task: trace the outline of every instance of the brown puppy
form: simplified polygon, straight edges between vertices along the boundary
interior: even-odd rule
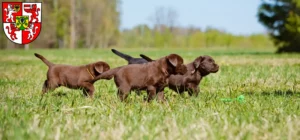
[[[133,64],[112,69],[96,77],[92,82],[101,79],[111,79],[113,76],[116,85],[118,88],[118,95],[121,100],[122,101],[126,99],[130,91],[135,89],[142,90],[147,90],[148,96],[148,101],[149,101],[155,98],[157,92],[161,92],[167,84],[167,78],[172,74],[185,74],[187,70],[186,66],[183,63],[183,59],[179,55],[175,54],[170,54],[170,55],[148,63],[142,64]]]
[[[47,80],[45,80],[42,91],[43,94],[49,91],[53,90],[58,87],[63,86],[74,89],[79,89],[79,88],[83,89],[83,91],[84,95],[88,96],[93,97],[94,91],[94,89],[93,82],[88,82],[98,76],[102,73],[110,69],[109,65],[106,63],[101,61],[81,66],[75,66],[58,64],[54,64],[50,62],[41,55],[36,53],[34,55],[43,61],[48,67],[49,68],[47,74]]]
[[[183,75],[171,75],[168,79],[168,87],[178,93],[183,93],[184,91],[188,91],[189,95],[193,95],[193,94],[197,96],[200,93],[199,86],[201,79],[211,73],[216,73],[219,69],[219,67],[215,62],[212,57],[208,56],[199,56],[192,62],[186,65],[188,72]],[[150,62],[153,60],[146,56],[141,54],[140,56]]]

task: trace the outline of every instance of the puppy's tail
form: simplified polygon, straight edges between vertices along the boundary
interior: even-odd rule
[[[49,67],[54,65],[54,64],[50,62],[45,58],[41,55],[36,53],[34,53],[35,56],[40,59]]]
[[[154,60],[143,54],[140,54],[140,56],[144,59],[149,62],[154,61]]]
[[[132,57],[123,53],[120,52],[114,49],[111,49],[112,52],[119,56],[128,61],[132,59]]]
[[[122,68],[122,66],[120,67],[116,67],[118,68],[111,69],[107,71],[103,72],[103,73],[96,77],[92,80],[90,81],[93,83],[97,81],[97,80],[104,79],[108,80],[112,79],[115,75],[120,69],[121,68]]]

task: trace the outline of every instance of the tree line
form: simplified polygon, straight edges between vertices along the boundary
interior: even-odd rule
[[[205,29],[201,29],[196,27],[181,27],[177,24],[178,15],[175,9],[162,7],[157,8],[151,16],[152,25],[141,24],[129,29],[120,29],[121,0],[91,0],[87,1],[71,0],[67,1],[61,0],[42,0],[43,9],[42,18],[42,30],[38,38],[33,43],[29,44],[29,48],[96,48],[119,47],[268,47],[273,46],[273,42],[278,46],[282,40],[278,39],[276,32],[279,33],[274,29],[269,31],[270,37],[265,34],[239,35],[234,35],[224,31],[215,28],[209,27]],[[282,13],[282,11],[289,11],[285,15],[281,17],[287,24],[282,25],[284,29],[294,33],[292,34],[283,34],[287,38],[294,37],[294,41],[299,37],[299,5],[295,4],[291,6],[281,5],[277,3],[277,6],[266,6],[271,3],[263,2],[258,12],[259,21],[268,27],[270,21],[277,22],[267,17],[271,14],[265,14],[272,9],[277,9],[278,13]],[[23,48],[24,46],[14,44],[7,39],[2,30],[0,37],[0,48]],[[298,3],[298,0],[279,0],[288,3]],[[278,10],[284,6],[288,7],[285,10]],[[37,2],[34,0],[24,0],[27,2]],[[294,44],[299,43],[296,41]]]

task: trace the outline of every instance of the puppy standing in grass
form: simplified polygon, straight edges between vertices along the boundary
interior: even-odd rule
[[[93,97],[94,92],[94,88],[93,83],[89,81],[95,78],[95,77],[100,75],[102,73],[110,69],[109,65],[103,61],[99,61],[94,63],[89,64],[80,66],[75,66],[59,64],[54,64],[50,62],[45,58],[41,55],[36,53],[34,55],[38,58],[42,60],[48,67],[47,78],[44,83],[42,91],[43,95],[44,94],[49,91],[56,89],[58,87],[63,86],[74,89],[83,89],[83,92],[85,96]]]
[[[201,56],[197,57],[194,61],[186,65],[187,69],[187,72],[183,75],[171,75],[168,79],[168,87],[174,91],[178,93],[182,93],[186,91],[190,94],[188,95],[193,95],[197,96],[200,92],[199,85],[202,78],[210,74],[210,73],[214,73],[218,72],[219,68],[219,66],[217,65],[212,57],[205,55],[206,56]],[[153,61],[153,60],[146,56],[142,54],[140,56],[150,62]]]
[[[110,79],[114,77],[114,81],[118,89],[118,96],[123,102],[127,97],[131,90],[136,90],[134,89],[143,90],[147,90],[148,96],[148,101],[152,100],[156,97],[156,93],[162,92],[164,88],[167,84],[167,78],[172,74],[185,74],[187,70],[186,66],[183,63],[183,58],[176,54],[171,54],[167,56],[154,61],[143,64],[133,64],[112,69],[96,77],[92,82],[96,81],[100,79]],[[159,95],[159,100],[163,100]]]

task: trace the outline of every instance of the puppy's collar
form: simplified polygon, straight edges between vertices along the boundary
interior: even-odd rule
[[[92,74],[88,68],[86,68],[87,71],[93,79],[95,78]]]

